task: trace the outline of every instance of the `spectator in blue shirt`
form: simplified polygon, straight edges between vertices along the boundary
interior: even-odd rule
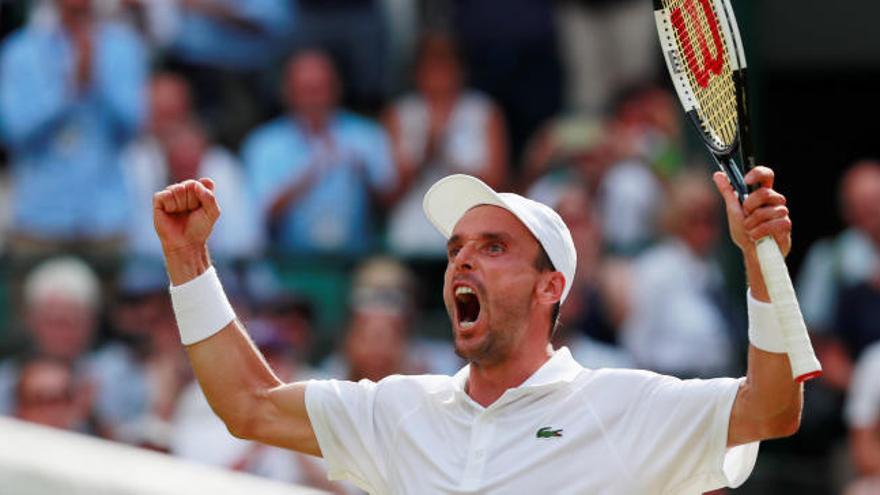
[[[225,146],[237,148],[248,131],[266,118],[278,105],[274,78],[284,55],[285,43],[294,25],[294,3],[290,0],[177,0],[172,23],[176,25],[173,29],[167,53],[167,68],[182,74],[193,83],[196,108],[202,120],[208,124],[213,135]]]
[[[357,110],[372,114],[379,111],[387,95],[388,86],[392,79],[389,75],[390,64],[391,12],[386,11],[388,2],[381,0],[298,0],[298,23],[293,35],[294,47],[319,47],[332,55],[346,78],[346,100]],[[394,21],[406,23],[405,19],[399,17]]]
[[[18,242],[59,247],[73,241],[114,242],[123,236],[127,220],[125,188],[119,163],[120,150],[140,126],[144,112],[143,90],[147,72],[146,54],[141,41],[133,31],[122,25],[96,20],[90,0],[56,0],[57,17],[33,22],[12,34],[5,42],[0,53],[0,118],[11,157],[11,185],[15,200],[12,206],[13,250]]]
[[[181,0],[179,6],[178,30],[171,43],[171,51],[177,57],[193,64],[237,70],[263,69],[277,55],[284,39],[293,28],[293,9],[289,0]]]
[[[293,57],[286,69],[284,87],[289,113],[255,130],[247,139],[243,148],[244,162],[266,226],[270,228],[275,247],[282,252],[301,254],[323,254],[347,256],[362,255],[371,249],[374,239],[372,203],[386,201],[395,185],[396,177],[387,136],[378,124],[339,108],[339,81],[331,60],[321,52],[307,51]]]

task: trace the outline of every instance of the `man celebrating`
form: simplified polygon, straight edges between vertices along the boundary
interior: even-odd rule
[[[209,179],[182,182],[155,194],[155,224],[164,249],[181,336],[198,379],[212,407],[234,435],[325,457],[332,479],[348,479],[371,493],[510,493],[697,494],[725,486],[738,487],[750,473],[756,458],[758,441],[793,434],[798,427],[802,402],[801,387],[794,382],[776,319],[757,262],[754,240],[772,234],[785,253],[789,251],[791,225],[783,196],[772,190],[773,172],[759,167],[748,174],[747,183],[763,185],[741,207],[722,173],[714,179],[725,200],[732,236],[743,252],[749,281],[750,345],[748,378],[684,381],[644,371],[586,369],[574,361],[566,348],[554,350],[549,343],[559,306],[567,297],[577,258],[569,231],[556,213],[544,205],[510,193],[499,194],[475,178],[458,174],[438,181],[425,195],[425,214],[449,241],[443,297],[451,318],[456,352],[470,363],[454,376],[393,376],[378,382],[315,381],[283,384],[267,366],[229,306],[209,259],[205,243],[220,212]]]

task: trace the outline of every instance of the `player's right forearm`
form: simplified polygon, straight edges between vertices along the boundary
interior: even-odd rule
[[[166,265],[170,280],[173,286],[179,286],[193,279],[207,271],[211,265],[210,257],[209,256],[207,246],[196,246],[176,249],[172,251],[165,251],[164,254],[166,261]]]
[[[216,332],[208,337],[186,346],[192,368],[212,408],[232,431],[242,431],[247,420],[247,411],[254,411],[264,391],[281,385],[247,335],[246,331],[235,319],[231,319],[222,329],[216,331],[219,326],[208,329]],[[168,273],[173,286],[177,287],[192,281],[209,270],[211,263],[207,248],[203,246],[182,248],[165,252]],[[181,315],[177,314],[178,324],[181,328],[183,343],[189,343],[183,331],[201,332],[201,328],[183,328],[187,325],[192,326],[194,322],[181,321]],[[217,293],[223,299],[222,292]]]
[[[172,185],[153,195],[154,226],[162,245],[172,286],[170,290],[176,320],[194,372],[212,408],[234,434],[247,438],[259,438],[312,454],[321,454],[305,409],[304,386],[281,387],[282,383],[272,372],[237,320],[216,273],[210,264],[207,243],[214,224],[220,215],[212,180],[205,178]]]

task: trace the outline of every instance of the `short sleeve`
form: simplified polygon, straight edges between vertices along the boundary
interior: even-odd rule
[[[635,425],[634,435],[626,437],[629,452],[636,452],[636,468],[648,483],[652,493],[675,494],[697,494],[724,487],[734,488],[745,482],[754,467],[758,451],[758,442],[732,448],[727,448],[727,441],[730,416],[741,380],[727,378],[708,380],[684,380],[658,375],[645,384],[628,421]]]
[[[880,344],[874,344],[863,353],[856,365],[846,403],[845,410],[845,418],[848,425],[853,428],[866,428],[874,426],[880,419],[880,383],[877,379],[880,374]]]
[[[328,468],[328,477],[332,480],[348,480],[370,493],[385,492],[386,469],[382,464],[382,449],[376,433],[374,415],[378,384],[367,380],[356,382],[332,380],[312,380],[307,384],[305,400],[309,418]]]

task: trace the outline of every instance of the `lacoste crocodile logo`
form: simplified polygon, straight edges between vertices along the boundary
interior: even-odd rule
[[[548,426],[549,427],[543,427],[539,429],[536,433],[536,438],[549,438],[562,437],[563,429],[557,429],[555,430]]]

